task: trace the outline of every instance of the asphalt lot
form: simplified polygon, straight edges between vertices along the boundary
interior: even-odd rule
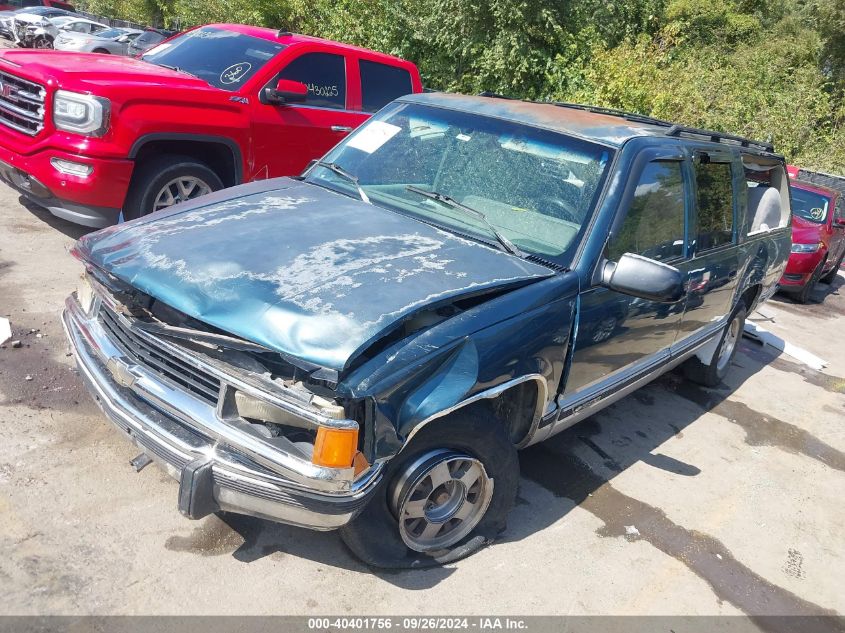
[[[177,513],[175,482],[154,466],[136,474],[128,462],[138,452],[108,423],[83,390],[62,335],[58,314],[81,269],[66,251],[84,230],[20,203],[17,194],[0,187],[0,315],[9,318],[21,348],[0,348],[0,614],[683,614],[845,614],[845,504],[845,402],[844,271],[831,286],[818,286],[815,305],[800,306],[778,297],[752,317],[776,335],[829,361],[823,373],[745,339],[727,384],[713,391],[690,385],[674,372],[550,441],[521,453],[522,479],[519,500],[502,541],[470,558],[445,568],[399,573],[367,569],[347,552],[336,534],[312,532],[240,516],[212,516],[193,523]]]

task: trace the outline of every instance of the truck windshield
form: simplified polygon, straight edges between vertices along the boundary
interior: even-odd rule
[[[309,170],[305,180],[355,197],[361,197],[355,183],[323,165],[335,164],[353,176],[372,204],[408,214],[446,229],[516,252],[533,254],[565,266],[570,265],[572,255],[590,220],[613,151],[606,147],[547,130],[507,120],[417,104],[397,103],[381,111]],[[461,206],[444,202],[445,197]]]
[[[795,187],[791,187],[792,207],[793,213],[802,218],[811,222],[821,224],[826,221],[830,202],[827,196],[819,193],[802,189]]]
[[[283,44],[233,31],[212,27],[202,27],[183,34],[157,46],[141,57],[144,61],[170,68],[174,68],[196,76],[213,86],[228,91],[236,91],[272,58],[285,48]]]

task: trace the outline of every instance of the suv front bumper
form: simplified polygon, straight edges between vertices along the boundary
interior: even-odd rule
[[[380,479],[380,468],[374,467],[364,473],[345,491],[342,485],[334,486],[332,469],[315,467],[305,475],[291,470],[289,478],[272,471],[253,461],[232,442],[222,441],[203,432],[203,419],[209,420],[217,414],[213,407],[171,386],[143,368],[135,369],[135,381],[130,388],[120,384],[108,367],[109,359],[120,357],[120,351],[112,343],[97,320],[85,315],[75,297],[71,296],[61,317],[82,377],[94,399],[109,419],[150,458],[166,469],[168,473],[180,482],[178,505],[181,512],[190,518],[197,518],[218,510],[250,515],[317,530],[335,529],[347,523],[364,507]]]

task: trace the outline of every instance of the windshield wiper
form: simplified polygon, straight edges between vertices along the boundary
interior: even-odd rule
[[[455,209],[458,209],[477,217],[482,220],[507,253],[523,257],[523,253],[509,240],[496,229],[484,213],[478,210],[459,202],[450,196],[438,192],[430,191],[411,185],[406,185],[405,189],[409,191],[425,197]]]
[[[149,62],[161,67],[178,72],[192,76],[192,77],[199,78],[198,76],[191,72],[179,67],[158,62]],[[142,61],[148,61],[141,57]]]
[[[362,201],[370,205],[371,203],[369,198],[359,183],[359,179],[335,163],[327,161],[318,161],[316,165],[327,169],[340,176],[355,186]]]

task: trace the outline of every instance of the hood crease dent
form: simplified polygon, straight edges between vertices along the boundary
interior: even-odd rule
[[[79,242],[79,251],[86,260],[166,304],[201,321],[274,350],[340,372],[362,350],[419,309],[465,295],[550,276],[551,270],[390,211],[315,186],[280,178],[249,194],[251,184],[241,187],[238,197],[227,199],[193,203],[85,236]]]

